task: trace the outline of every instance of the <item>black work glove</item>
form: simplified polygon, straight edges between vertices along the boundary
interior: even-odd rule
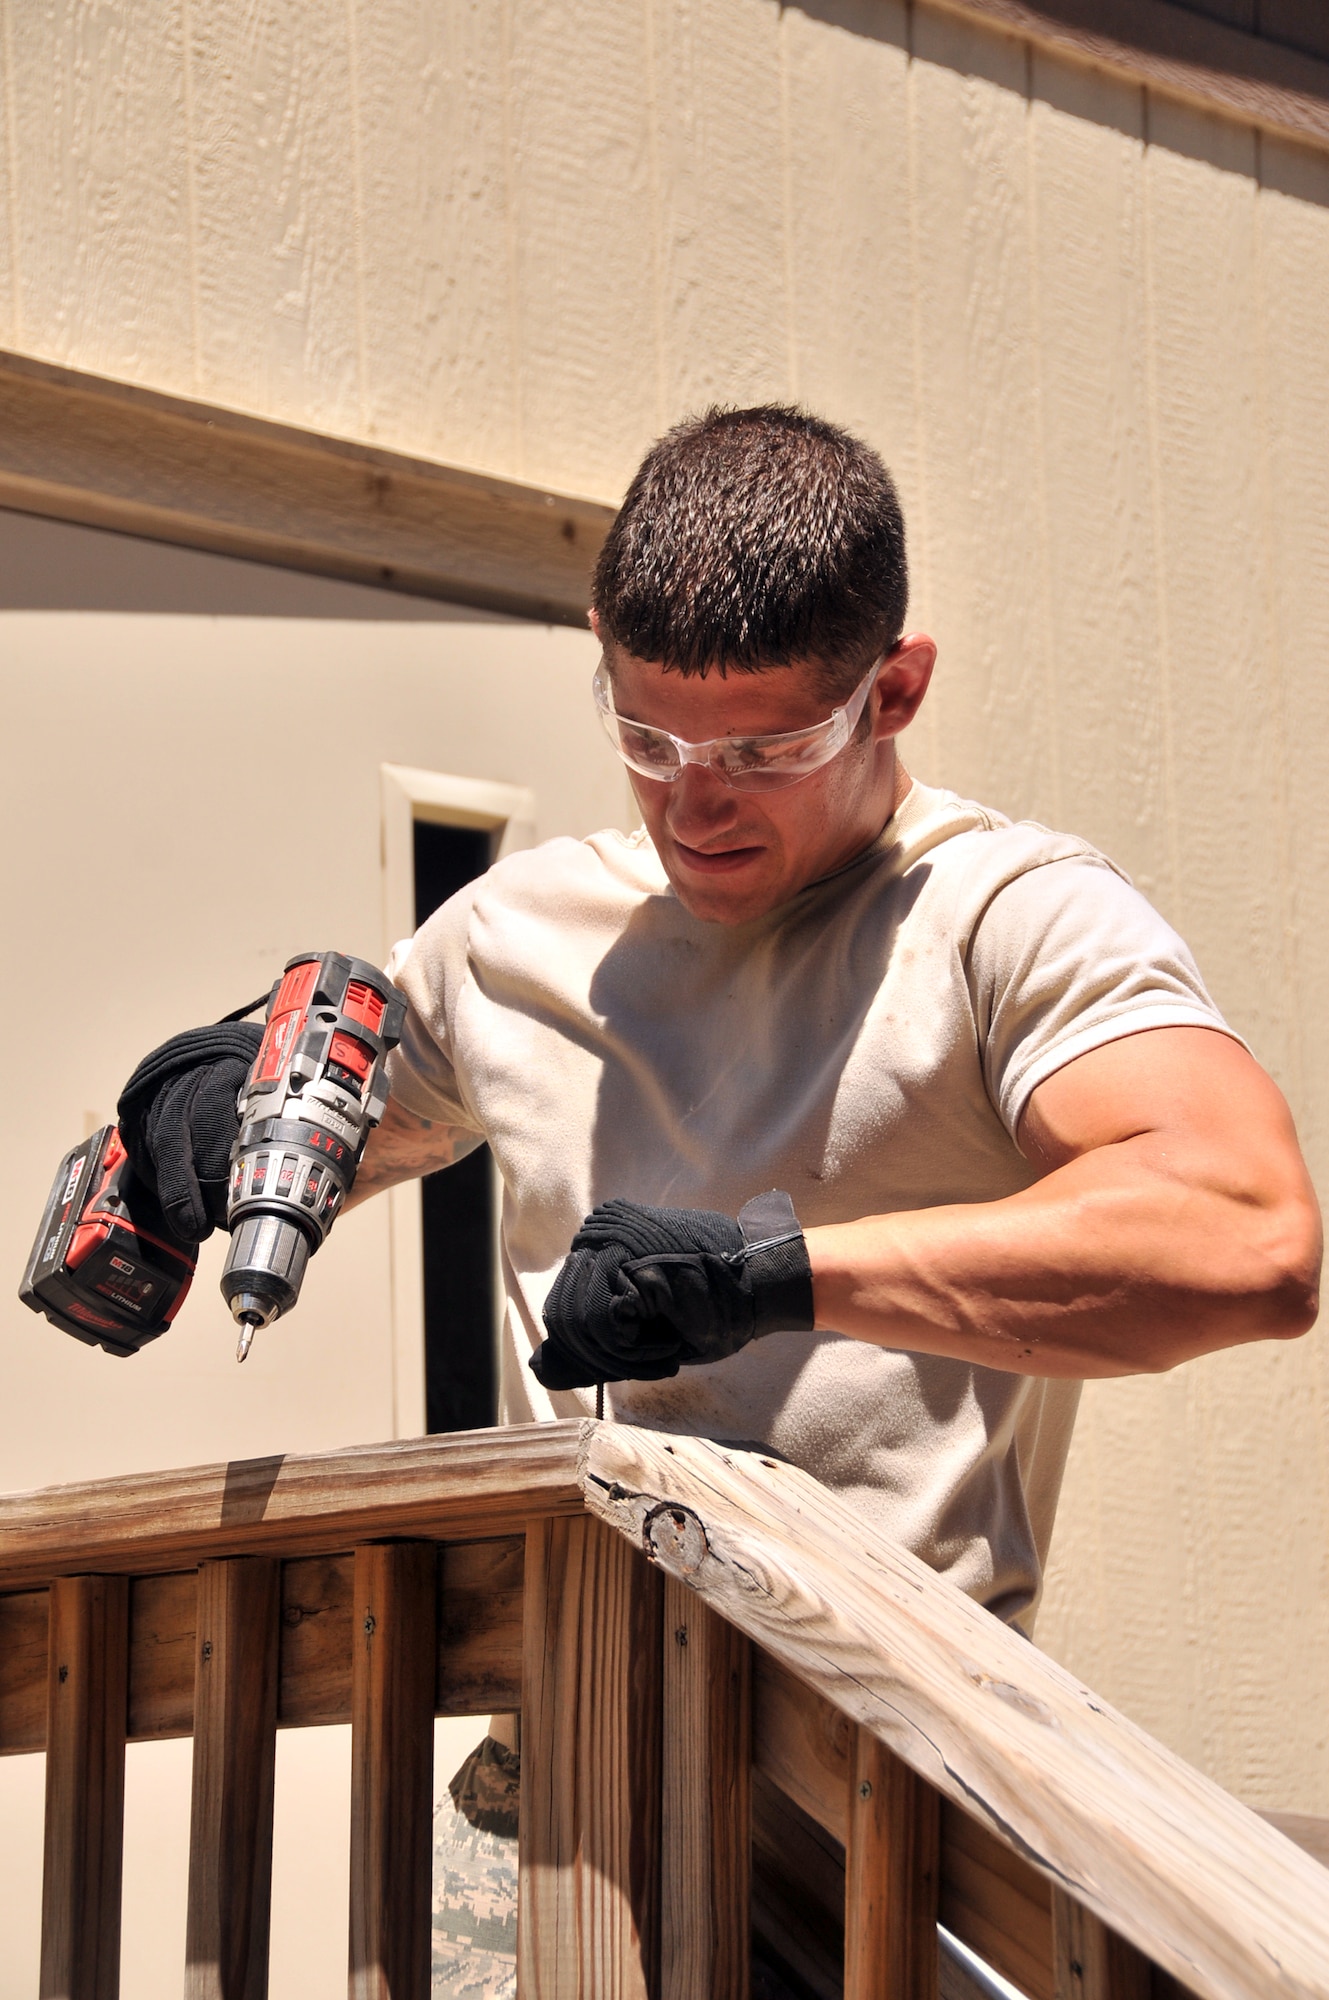
[[[543,1313],[548,1338],[530,1358],[532,1371],[547,1390],[562,1390],[623,1379],[652,1380],[675,1376],[680,1366],[717,1361],[734,1353],[754,1338],[780,1330],[812,1331],[814,1323],[811,1271],[803,1235],[788,1194],[773,1190],[747,1203],[736,1220],[714,1211],[655,1208],[616,1198],[596,1208],[581,1226],[550,1291]]]
[[[225,1223],[231,1150],[239,1130],[237,1097],[258,1052],[264,1029],[257,1023],[229,1022],[179,1033],[148,1055],[137,1067],[122,1092],[117,1109],[118,1127],[136,1177],[156,1194],[171,1231],[184,1242],[200,1242]]]

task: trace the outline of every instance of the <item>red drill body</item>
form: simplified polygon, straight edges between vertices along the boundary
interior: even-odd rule
[[[233,1237],[220,1284],[241,1332],[238,1354],[243,1360],[256,1327],[265,1326],[295,1304],[309,1256],[320,1246],[350,1191],[369,1132],[382,1116],[387,1100],[386,1055],[399,1039],[406,1005],[384,974],[367,962],[330,952],[290,960],[270,999],[262,1044],[240,1098],[241,1128],[232,1154],[227,1223]]]

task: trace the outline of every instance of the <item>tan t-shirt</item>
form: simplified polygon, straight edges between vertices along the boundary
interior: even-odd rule
[[[451,899],[392,958],[390,969],[410,1003],[403,1042],[392,1058],[392,1092],[406,1108],[489,1140],[503,1181],[503,1416],[510,1422],[589,1412],[595,1392],[545,1393],[525,1364],[542,1337],[542,1302],[583,1215],[607,1197],[729,1212],[769,1187],[787,1188],[805,1227],[935,1204],[993,1201],[1037,1178],[1014,1142],[1021,1113],[1035,1085],[1078,1055],[1122,1035],[1162,1025],[1223,1025],[1185,945],[1117,870],[1086,844],[917,784],[869,851],[773,913],[733,929],[696,920],[676,900],[645,832],[556,840],[505,860]],[[894,1537],[1003,1617],[1031,1625],[1078,1395],[1077,1383],[1037,1380],[827,1334],[782,1333],[664,1382],[612,1385],[605,1410],[623,1422],[771,1447],[843,1495],[871,1535]]]

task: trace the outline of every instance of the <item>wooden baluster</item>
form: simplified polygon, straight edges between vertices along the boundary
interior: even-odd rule
[[[1149,1960],[1070,1895],[1054,1887],[1052,1893],[1053,1949],[1056,2000],[1151,2000],[1154,1973]]]
[[[531,1525],[526,1549],[519,1869],[518,1990],[522,2000],[648,2000],[658,1989],[661,1576],[619,1536],[589,1518],[560,1518]]]
[[[361,1546],[355,1550],[352,1638],[352,1798],[349,1992],[353,2000],[428,2000],[431,1971],[431,1930],[434,1689],[437,1648],[437,1544],[420,1542]]]
[[[192,1801],[186,1948],[185,2000],[265,2000],[268,1978],[274,1778],[278,1675],[279,1565],[274,1559],[244,1557],[204,1562],[198,1576]]]
[[[664,1597],[662,1802],[661,1991],[664,2000],[748,2000],[750,1985],[751,1880],[750,1664],[748,1640],[683,1584],[666,1577]]]
[[[939,1800],[934,1789],[902,1763],[875,1736],[859,1728],[850,1778],[846,1854],[845,2000],[936,2000],[938,1985],[937,1916],[939,1881]]]
[[[116,2000],[119,1990],[124,1771],[127,1708],[128,1580],[124,1577],[80,1576],[53,1580],[49,1604],[46,1791],[40,1985],[41,2000]]]

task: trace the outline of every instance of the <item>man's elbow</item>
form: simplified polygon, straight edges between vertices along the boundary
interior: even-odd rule
[[[1259,1329],[1252,1337],[1290,1340],[1301,1337],[1315,1325],[1318,1313],[1323,1244],[1321,1217],[1313,1194],[1307,1194],[1281,1204],[1263,1248],[1263,1280],[1251,1302]]]

